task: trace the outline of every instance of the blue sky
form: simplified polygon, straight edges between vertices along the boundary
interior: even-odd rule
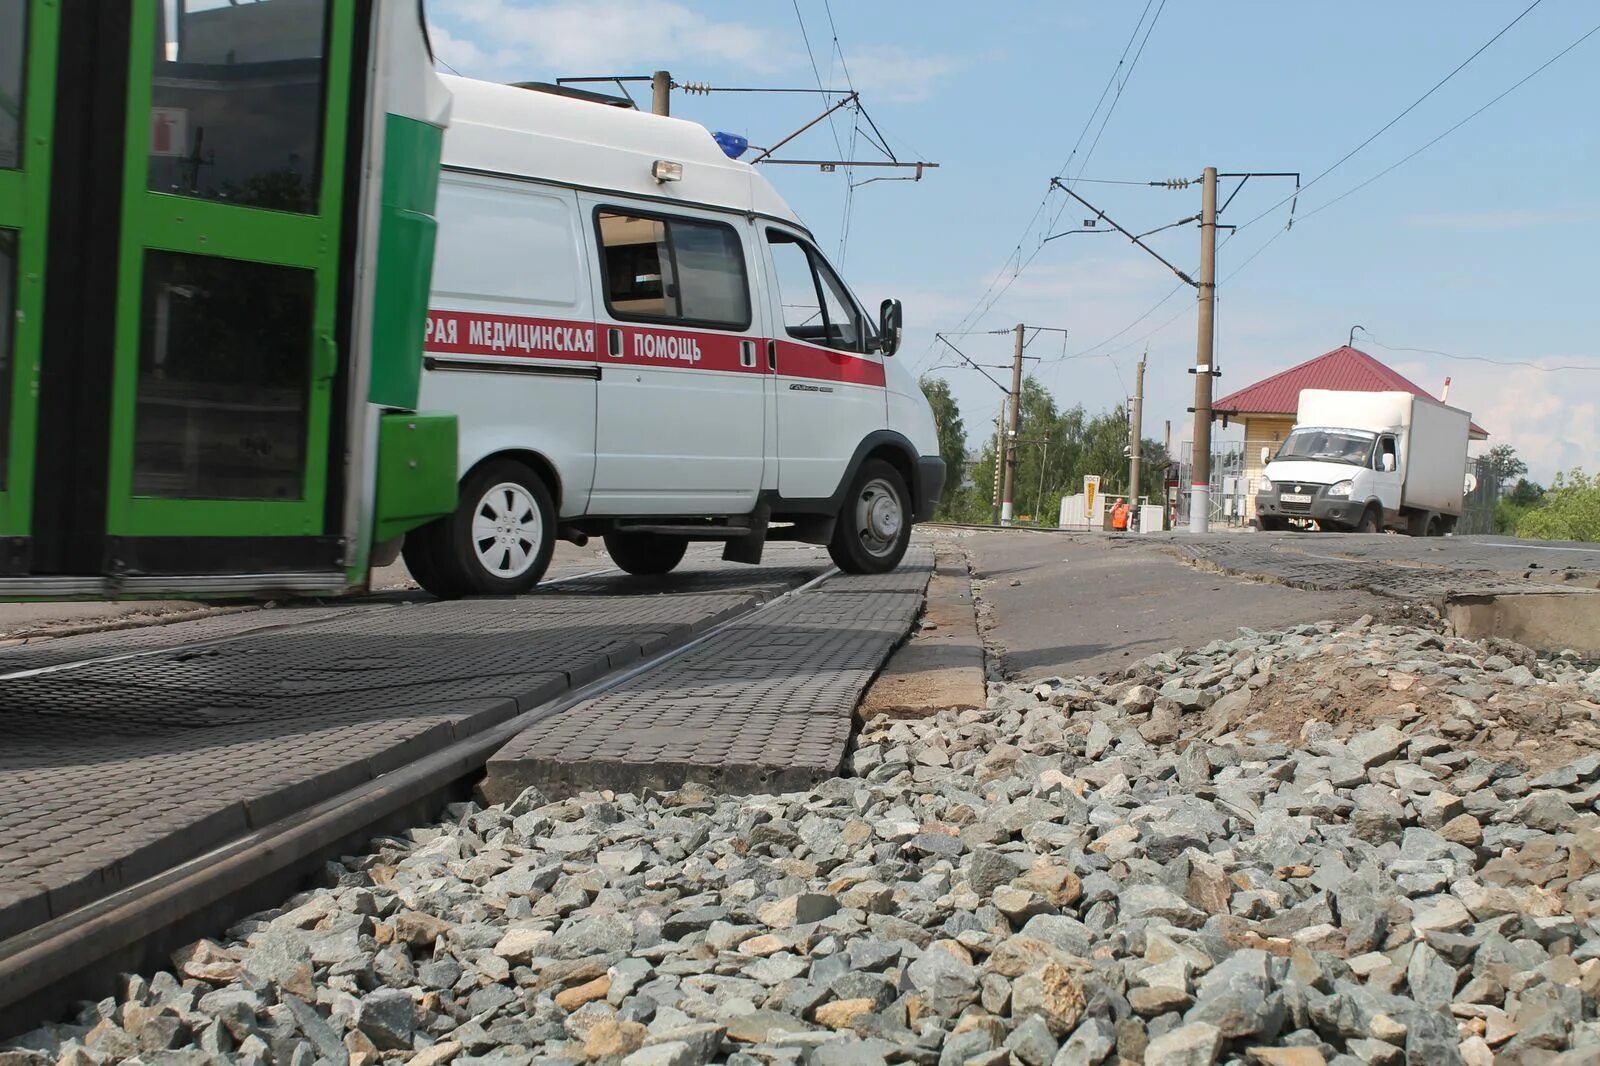
[[[956,362],[932,340],[933,330],[1004,330],[1019,321],[1069,330],[1036,339],[1034,371],[1063,404],[1098,410],[1123,402],[1138,354],[1148,342],[1146,435],[1158,438],[1169,418],[1175,447],[1188,439],[1195,337],[1194,297],[1187,287],[1150,311],[1177,283],[1166,269],[1118,237],[1073,235],[1040,246],[1042,235],[1074,227],[1089,213],[1045,187],[1069,159],[1068,178],[1135,181],[1197,176],[1207,163],[1225,171],[1301,171],[1308,182],[1393,118],[1510,22],[1532,0],[1349,0],[1335,5],[1256,0],[1087,0],[975,4],[938,0],[781,0],[742,3],[665,0],[428,0],[437,52],[462,74],[507,81],[670,69],[679,82],[766,86],[816,86],[802,23],[824,85],[853,84],[897,155],[939,162],[921,182],[883,182],[848,190],[846,173],[771,167],[767,174],[805,220],[869,307],[889,294],[904,300],[908,340],[900,356],[922,371]],[[1546,0],[1398,124],[1301,194],[1295,228],[1285,233],[1291,182],[1255,180],[1242,189],[1223,219],[1245,227],[1219,250],[1219,395],[1340,345],[1358,323],[1357,344],[1436,393],[1451,376],[1451,402],[1469,408],[1496,442],[1516,445],[1541,481],[1569,466],[1600,467],[1600,301],[1593,292],[1600,222],[1600,33],[1436,145],[1325,210],[1317,211],[1454,125],[1600,23],[1594,0]],[[817,96],[674,94],[674,113],[767,145],[819,112]],[[1074,189],[1137,233],[1196,213],[1200,193],[1082,181]],[[937,369],[952,384],[972,437],[991,426],[1000,392],[972,370]],[[786,150],[813,159],[849,150],[856,118],[845,111]],[[1156,249],[1187,271],[1198,263],[1199,232],[1190,225],[1150,238]],[[977,335],[956,340],[983,363],[1009,361],[1010,337]],[[1550,372],[1392,349],[1418,349],[1584,370]],[[975,323],[970,313],[998,275],[1006,290]],[[1099,111],[1094,109],[1142,15],[1142,29]],[[858,137],[856,158],[882,158]],[[855,181],[890,172],[856,170]]]

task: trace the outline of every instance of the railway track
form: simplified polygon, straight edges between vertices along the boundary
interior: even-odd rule
[[[786,604],[838,575],[831,569],[695,630],[668,646],[655,648],[628,665],[570,689],[559,696],[408,761],[394,769],[117,890],[0,942],[0,1036],[22,1032],[44,1019],[62,1017],[76,1001],[99,999],[113,988],[118,974],[167,969],[171,951],[201,936],[216,933],[238,917],[270,905],[297,890],[325,859],[362,849],[371,838],[431,820],[446,803],[466,797],[481,780],[486,762],[512,739],[586,701],[594,701],[697,650],[736,625],[782,611]],[[44,679],[127,664],[173,652],[169,646],[127,653],[77,658],[0,673],[0,683]],[[265,632],[260,627],[183,646],[185,651],[224,647]],[[614,572],[608,568],[560,578],[550,585],[579,585]],[[323,616],[272,626],[273,630],[314,630],[331,619]],[[374,616],[398,607],[362,605],[336,616],[365,612]]]

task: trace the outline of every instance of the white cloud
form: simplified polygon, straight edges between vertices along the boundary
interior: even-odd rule
[[[1452,388],[1450,403],[1471,410],[1475,421],[1492,434],[1488,444],[1511,444],[1529,465],[1531,478],[1547,485],[1554,474],[1580,465],[1592,473],[1600,466],[1600,410],[1595,401],[1600,372],[1543,372],[1527,367],[1495,367],[1493,372],[1464,378],[1458,376]]]
[[[896,45],[865,45],[851,48],[847,57],[852,82],[869,106],[874,102],[907,103],[924,101],[932,96],[941,81],[965,65],[967,61],[954,56],[938,54],[918,54]]]
[[[796,28],[775,30],[737,21],[712,19],[675,0],[440,0],[429,8],[435,20],[432,30],[437,54],[464,75],[494,79],[648,73],[664,67],[697,80],[718,69],[732,69],[770,77],[780,75],[811,84],[812,72]],[[918,102],[933,95],[941,80],[969,63],[954,56],[916,53],[901,46],[864,43],[847,49],[851,78],[868,104]],[[812,44],[825,78],[829,78],[831,43],[813,36]],[[844,77],[835,71],[831,80],[842,85]]]
[[[502,56],[490,57],[474,42],[456,37],[447,30],[436,25],[429,25],[429,39],[436,57],[444,67],[463,73],[488,68],[515,58],[509,53]]]
[[[539,79],[564,76],[647,73],[659,65],[692,61],[725,63],[757,72],[782,66],[788,50],[763,29],[731,21],[715,21],[671,0],[552,0],[542,3],[517,3],[512,0],[453,0],[435,6],[434,15],[446,14],[473,51],[466,67],[453,63],[466,75],[481,77],[513,76]]]

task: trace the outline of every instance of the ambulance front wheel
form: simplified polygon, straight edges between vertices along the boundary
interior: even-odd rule
[[[654,576],[667,574],[680,563],[686,553],[687,541],[685,537],[642,532],[625,532],[611,531],[604,535],[605,546],[614,563],[625,572],[639,576]]]
[[[409,571],[425,590],[444,599],[475,595],[514,595],[530,591],[546,573],[554,551],[556,526],[552,495],[540,476],[523,464],[506,458],[483,463],[462,482],[457,511],[407,534],[403,555]]]
[[[839,514],[829,552],[835,564],[847,574],[887,573],[899,564],[908,546],[911,532],[910,496],[904,478],[893,466],[883,460],[869,459],[859,469]]]

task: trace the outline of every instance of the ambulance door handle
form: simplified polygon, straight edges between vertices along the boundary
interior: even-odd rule
[[[750,340],[744,340],[740,342],[741,365],[746,368],[752,368],[756,367],[756,349],[755,342]]]
[[[609,354],[613,357],[619,358],[622,357],[622,334],[620,329],[614,327],[608,329],[608,344]]]
[[[774,340],[767,340],[767,352],[769,369],[775,373],[777,369],[777,342]]]

